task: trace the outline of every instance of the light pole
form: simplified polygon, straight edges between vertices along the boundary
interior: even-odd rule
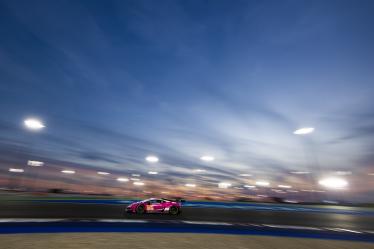
[[[25,127],[31,130],[37,131],[42,129],[46,127],[45,126],[42,121],[38,119],[31,118],[29,119],[24,120],[24,123]]]
[[[316,157],[315,153],[311,152],[312,142],[312,140],[305,138],[311,136],[309,135],[315,132],[315,128],[313,127],[303,127],[298,129],[293,132],[294,135],[299,136],[306,137],[302,139],[302,141],[306,166],[310,172],[311,170],[311,164],[313,164],[313,162],[309,162],[314,160],[314,167],[320,168],[318,166],[318,161]],[[312,175],[311,173],[309,179],[313,184],[315,179],[312,179]],[[305,173],[309,174],[306,170]],[[308,153],[310,158],[308,159]],[[311,192],[311,195],[313,195],[313,192]],[[314,157],[312,160],[313,155],[314,153]],[[300,172],[304,172],[305,171],[298,171]],[[308,146],[310,147],[308,150]],[[314,169],[313,171],[315,171],[315,168]]]
[[[24,120],[24,125],[29,131],[36,132],[41,130],[45,128],[46,127],[44,123],[40,120],[35,118],[29,118]],[[44,162],[43,162],[28,160],[27,165],[35,168],[40,167],[44,165]],[[34,169],[36,170],[31,171],[31,178],[34,179],[34,188],[37,188],[38,170]],[[34,145],[34,137],[32,137],[31,146],[30,144],[31,155],[33,154],[32,152]]]
[[[16,190],[19,184],[20,185],[21,185],[22,177],[17,175],[21,173],[24,173],[24,169],[20,168],[9,168],[8,173],[9,171],[9,180],[8,184],[10,189],[12,189]]]
[[[159,158],[157,156],[153,155],[148,155],[145,159],[148,163],[153,164],[153,165],[159,162]],[[148,173],[150,175],[157,175],[158,173],[157,168],[153,166],[154,167],[150,167]]]
[[[156,163],[160,160],[159,159],[158,157],[153,155],[150,155],[148,156],[144,159],[148,162],[152,163]]]
[[[298,135],[306,135],[314,132],[315,128],[311,127],[302,127],[304,128],[300,128],[294,131],[293,134]]]
[[[213,156],[209,155],[204,155],[200,157],[200,160],[207,162],[210,162],[215,160],[215,158]]]

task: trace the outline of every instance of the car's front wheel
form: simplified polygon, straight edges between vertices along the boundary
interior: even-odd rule
[[[136,213],[139,214],[144,214],[145,213],[145,209],[144,205],[139,205],[136,209]]]
[[[169,212],[171,215],[175,215],[179,214],[179,208],[175,206],[173,206],[171,207],[170,208]]]

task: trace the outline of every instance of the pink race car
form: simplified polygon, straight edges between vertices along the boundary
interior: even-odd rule
[[[129,213],[143,214],[146,213],[167,213],[173,215],[177,215],[181,213],[181,204],[182,200],[176,200],[162,199],[150,198],[152,199],[148,199],[133,203],[128,206],[127,205],[126,212]]]

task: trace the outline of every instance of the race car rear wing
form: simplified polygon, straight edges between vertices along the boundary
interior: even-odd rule
[[[171,199],[167,198],[162,198],[162,200],[170,201],[175,202],[183,203],[186,201],[184,199],[180,198]]]

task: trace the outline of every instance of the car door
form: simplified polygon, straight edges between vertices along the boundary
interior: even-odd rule
[[[148,202],[144,202],[146,208],[146,212],[149,213],[150,213],[154,212],[153,205],[151,201],[146,201]]]
[[[163,207],[162,200],[152,200],[151,202],[153,211],[156,212],[161,212],[163,211]]]

